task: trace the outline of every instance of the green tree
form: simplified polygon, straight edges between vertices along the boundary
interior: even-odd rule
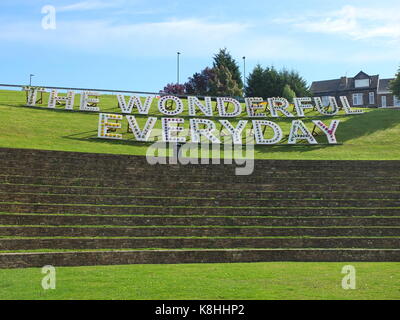
[[[242,95],[242,91],[239,87],[236,81],[234,80],[232,75],[228,68],[223,65],[213,68],[214,75],[210,82],[210,94],[217,96],[222,96],[237,97]]]
[[[186,93],[193,95],[193,94],[198,95],[206,95],[210,94],[210,82],[211,80],[214,76],[214,70],[211,68],[207,67],[199,73],[195,73],[192,77],[191,76],[185,84],[185,89]]]
[[[278,97],[282,95],[284,86],[285,84],[281,75],[281,74],[272,66],[265,69],[266,93],[267,98],[270,97]]]
[[[287,83],[284,87],[282,95],[282,97],[287,99],[290,103],[293,103],[294,99],[296,96],[296,94]]]
[[[284,85],[288,84],[298,97],[303,97],[310,96],[311,94],[306,81],[301,77],[297,71],[291,70],[293,71],[288,71],[284,69],[280,71],[280,75],[282,79],[282,83],[284,84],[282,89],[283,91]]]
[[[265,75],[264,70],[260,64],[257,64],[253,70],[249,75],[247,78],[247,84],[245,90],[246,96],[251,97],[261,97],[266,98],[265,95]]]
[[[214,57],[213,67],[215,68],[219,68],[222,66],[226,67],[232,75],[232,79],[236,82],[239,89],[243,89],[243,83],[241,74],[239,66],[235,60],[227,50],[225,47],[224,49],[220,49],[220,50]]]
[[[400,68],[399,68],[397,73],[395,79],[390,82],[390,89],[396,97],[400,98]]]
[[[249,75],[247,79],[246,96],[253,97],[261,97],[265,99],[270,97],[274,97],[281,96],[283,90],[283,86],[282,80],[279,73],[274,67],[270,67],[263,69],[261,65],[258,64]]]
[[[288,71],[284,69],[278,72],[273,66],[264,69],[258,64],[249,75],[247,79],[246,94],[248,96],[257,96],[266,99],[270,97],[287,96],[292,98],[294,92],[294,97],[298,96],[302,97],[309,96],[310,94],[306,81],[295,71]],[[287,84],[288,88],[285,88]]]

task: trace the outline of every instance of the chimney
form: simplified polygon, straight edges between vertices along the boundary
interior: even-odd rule
[[[348,79],[345,75],[344,77],[341,77],[340,82],[340,88],[346,88],[348,84]]]

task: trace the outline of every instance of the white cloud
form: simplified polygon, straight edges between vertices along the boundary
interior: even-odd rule
[[[0,32],[0,39],[35,44],[40,44],[46,48],[62,47],[74,51],[106,54],[112,56],[135,57],[158,57],[173,56],[178,50],[188,57],[210,57],[221,48],[227,47],[232,54],[239,57],[245,56],[250,59],[272,60],[277,59],[310,59],[325,60],[334,57],[328,54],[321,55],[315,50],[310,50],[303,42],[280,35],[257,33],[257,27],[250,24],[234,22],[212,22],[201,19],[168,20],[170,21],[126,24],[119,24],[109,20],[67,21],[60,21],[57,25],[57,29],[51,32],[26,24],[3,26]]]
[[[338,11],[323,14],[319,13],[306,14],[296,19],[275,20],[275,22],[282,23],[288,23],[297,29],[308,32],[327,34],[334,34],[349,37],[356,40],[367,39],[375,39],[400,40],[400,20],[398,14],[400,8],[386,8],[388,7],[373,8],[357,7],[348,5],[343,7]]]
[[[115,0],[111,1],[89,0],[88,1],[84,1],[75,3],[73,4],[60,7],[57,8],[57,11],[61,12],[74,11],[80,11],[97,10],[101,9],[117,7],[120,5],[121,1],[117,1]]]
[[[321,46],[317,44],[312,47],[305,37],[293,37],[288,34],[275,34],[270,32],[260,31],[260,27],[249,23],[212,21],[204,19],[174,19],[163,21],[123,24],[114,20],[91,20],[58,20],[56,30],[47,31],[40,28],[40,24],[31,22],[3,24],[0,30],[0,39],[32,46],[40,46],[44,49],[49,50],[60,48],[73,52],[107,55],[111,57],[161,57],[174,56],[179,50],[187,57],[211,57],[220,48],[227,47],[234,56],[240,57],[244,56],[265,63],[273,63],[280,60],[305,61],[347,61],[361,59],[372,60],[397,59],[400,50],[384,50],[378,49],[365,51],[357,50],[343,54],[342,49],[332,44]],[[341,17],[347,24],[340,23],[329,16],[325,22],[325,33],[332,32],[338,33],[347,32],[358,27],[351,17],[351,11],[347,16]],[[310,23],[302,28],[309,28],[310,32],[319,31]],[[386,29],[381,29],[374,32],[386,33]],[[286,21],[285,23],[295,23]]]
[[[0,39],[25,43],[36,44],[40,43],[44,46],[62,46],[68,49],[109,54],[123,56],[164,56],[180,49],[188,55],[194,56],[203,54],[228,45],[242,38],[249,26],[245,24],[234,23],[211,22],[199,19],[188,19],[176,20],[157,22],[122,24],[109,20],[87,20],[57,21],[57,29],[51,32],[41,29],[39,25],[28,22],[15,24],[3,25],[0,31]]]

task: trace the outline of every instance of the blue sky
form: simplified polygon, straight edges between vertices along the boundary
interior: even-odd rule
[[[140,0],[88,0],[84,1],[20,0],[2,0],[0,4],[0,83],[26,84],[30,73],[35,74],[34,85],[65,86],[152,91],[158,91],[167,83],[176,81],[176,52],[181,51],[181,82],[185,80],[194,73],[212,64],[212,56],[221,48],[226,47],[242,66],[242,57],[246,56],[246,68],[248,72],[258,63],[266,66],[273,65],[277,68],[295,69],[310,83],[314,80],[337,78],[344,75],[352,76],[362,70],[370,74],[380,74],[382,78],[393,77],[400,63],[400,4],[398,0],[364,1],[290,0],[271,1],[261,0],[235,1],[204,0],[200,1]],[[49,4],[56,8],[56,30],[46,30],[42,28],[42,7]]]

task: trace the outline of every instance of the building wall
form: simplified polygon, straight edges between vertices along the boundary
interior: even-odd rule
[[[391,107],[395,106],[394,96],[390,93],[386,94],[377,94],[377,90],[358,90],[360,91],[354,90],[356,91],[352,91],[345,93],[336,93],[338,92],[332,93],[334,92],[326,93],[315,93],[314,96],[317,97],[330,96],[334,96],[339,104],[340,104],[340,97],[342,96],[346,96],[352,108],[353,107],[382,107],[382,96],[386,96],[387,106],[387,107]],[[363,105],[358,106],[354,106],[353,103],[353,94],[355,94],[356,93],[362,93],[363,95]],[[370,105],[369,100],[369,92],[374,92],[375,96],[375,103]]]
[[[348,92],[346,95],[348,100],[352,107],[353,105],[353,94],[362,93],[363,95],[363,103],[362,105],[354,106],[355,107],[376,107],[380,106],[380,104],[378,100],[377,90],[353,90],[355,91]],[[374,103],[370,104],[369,98],[369,94],[370,92],[374,92]]]
[[[379,99],[379,107],[382,107],[382,96],[386,96],[387,103],[387,107],[393,107],[394,105],[394,98],[392,94],[380,94],[378,95]]]

